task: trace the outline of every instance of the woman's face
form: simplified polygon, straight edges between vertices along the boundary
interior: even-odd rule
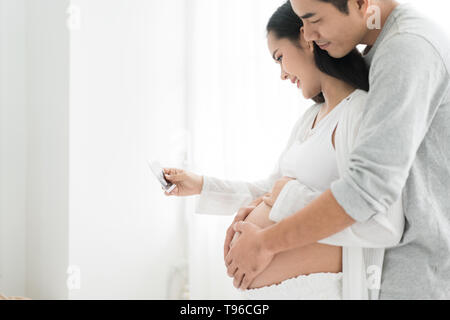
[[[278,40],[273,32],[269,32],[268,37],[268,45],[270,53],[276,62],[280,64],[281,70],[281,79],[283,80],[290,79],[292,83],[296,84],[298,88],[302,90],[303,96],[307,99],[313,98],[321,93],[320,70],[316,67],[314,57],[314,49],[312,43],[307,43],[304,39],[302,32],[299,41],[299,47],[294,44],[291,40],[284,38]]]

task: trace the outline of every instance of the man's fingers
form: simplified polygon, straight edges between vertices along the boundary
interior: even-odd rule
[[[228,266],[227,271],[227,273],[229,277],[234,277],[235,274],[238,269],[236,265],[232,263]]]
[[[225,264],[227,268],[232,262],[232,258],[230,254],[231,253],[231,249],[225,258]]]
[[[253,279],[251,279],[248,275],[244,274],[244,275],[239,288],[242,290],[247,290],[250,285],[250,283],[251,283]]]
[[[240,288],[241,283],[244,276],[243,272],[242,274],[239,270],[237,270],[234,277],[233,283],[234,287],[238,289],[239,288]]]

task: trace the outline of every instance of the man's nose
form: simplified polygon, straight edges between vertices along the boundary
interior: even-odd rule
[[[311,26],[307,26],[306,23],[303,27],[304,33],[303,32],[305,40],[308,42],[319,40],[319,35],[317,31],[313,28]]]

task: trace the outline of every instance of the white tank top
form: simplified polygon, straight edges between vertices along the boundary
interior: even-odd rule
[[[281,174],[296,179],[306,185],[320,191],[324,191],[330,188],[332,182],[339,178],[336,156],[335,150],[332,143],[332,134],[338,123],[342,111],[351,99],[353,93],[343,100],[312,129],[311,128],[317,116],[313,118],[313,122],[309,124],[309,132],[307,132],[305,137],[298,137],[290,147],[285,152],[280,161],[280,166]]]

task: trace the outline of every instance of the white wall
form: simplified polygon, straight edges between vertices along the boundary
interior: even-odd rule
[[[28,0],[26,21],[27,25],[27,81],[28,103],[28,169],[27,192],[27,270],[26,295],[32,298],[49,299],[67,299],[66,274],[68,259],[68,236],[69,232],[68,217],[68,209],[69,147],[68,143],[69,107],[69,31],[65,28],[66,10],[70,0]]]
[[[179,298],[179,292],[169,293],[166,287],[171,276],[171,267],[183,263],[185,254],[182,199],[166,198],[147,167],[146,158],[169,161],[163,163],[179,167],[184,156],[181,152],[185,143],[183,139],[185,96],[184,30],[183,1],[111,0],[73,0],[74,12],[80,11],[80,26],[71,32],[71,60],[70,150],[70,241],[69,264],[79,266],[81,271],[81,289],[70,291],[70,298],[145,299]]]
[[[26,73],[25,48],[26,44],[25,15],[25,0],[0,0],[0,291],[13,295],[23,295],[25,291],[25,254],[26,208],[25,204],[26,192],[26,175],[27,171],[26,160],[27,129],[26,124]]]
[[[0,0],[0,291],[8,295],[24,295],[36,299],[150,299],[183,298],[187,255],[184,213],[185,199],[166,198],[147,167],[146,158],[161,160],[164,165],[178,167],[186,163],[185,95],[186,91],[184,16],[185,1],[109,0]],[[81,271],[80,287],[71,291],[66,286],[68,266],[79,266]],[[67,29],[68,5],[78,6],[81,11],[79,31]]]

